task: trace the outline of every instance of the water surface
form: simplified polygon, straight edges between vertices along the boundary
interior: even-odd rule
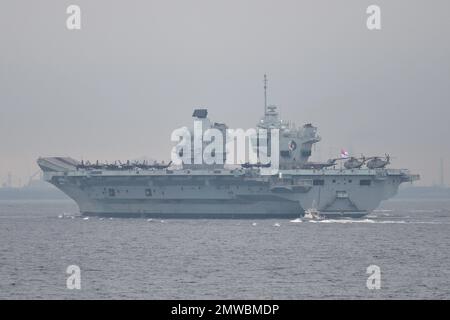
[[[450,299],[450,200],[435,200],[394,200],[384,203],[381,208],[365,218],[356,220],[326,220],[318,222],[293,222],[281,219],[265,220],[165,220],[80,218],[75,204],[70,201],[0,201],[0,299],[89,299],[93,298],[156,299],[358,299],[363,298]],[[77,264],[81,269],[81,290],[66,289],[66,267]],[[368,290],[366,268],[373,264],[381,267],[381,290]]]

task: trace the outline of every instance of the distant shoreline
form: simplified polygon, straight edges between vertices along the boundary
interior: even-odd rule
[[[64,193],[54,187],[39,188],[23,187],[21,188],[0,188],[0,200],[71,200]]]
[[[446,187],[428,186],[408,186],[400,189],[398,193],[392,200],[401,199],[421,199],[425,200],[427,199],[431,200],[436,199],[450,199],[450,188]]]

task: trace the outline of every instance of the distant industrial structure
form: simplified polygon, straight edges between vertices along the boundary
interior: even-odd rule
[[[28,178],[28,182],[23,184],[22,183],[22,179],[18,178],[20,177],[16,177],[10,172],[8,172],[6,178],[0,180],[4,180],[1,184],[2,189],[3,188],[17,188],[33,186],[38,185],[43,183],[42,174],[41,170],[37,171]]]
[[[8,172],[7,176],[6,181],[3,182],[2,185],[3,188],[12,188],[13,183],[12,182],[12,176],[11,172]]]

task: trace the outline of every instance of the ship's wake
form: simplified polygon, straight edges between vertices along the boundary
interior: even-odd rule
[[[343,224],[348,223],[375,223],[375,221],[370,219],[355,220],[351,219],[325,219],[321,220],[311,220],[308,222],[315,223],[339,223]]]
[[[342,224],[355,223],[359,223],[378,224],[402,224],[407,223],[406,221],[402,220],[383,220],[363,219],[359,220],[353,219],[326,219],[322,220],[312,220],[308,222],[315,223],[338,223]]]

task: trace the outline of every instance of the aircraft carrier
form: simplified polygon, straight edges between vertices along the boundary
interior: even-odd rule
[[[321,140],[317,133],[317,128],[310,124],[299,126],[281,120],[276,106],[268,105],[265,91],[264,115],[256,125],[257,130],[278,129],[279,148],[277,152],[278,168],[271,174],[263,173],[271,163],[247,162],[236,165],[218,164],[193,164],[153,163],[130,161],[107,163],[77,161],[67,157],[42,157],[37,161],[44,174],[44,179],[60,189],[77,203],[82,214],[88,216],[168,218],[299,218],[308,209],[314,207],[325,217],[362,217],[378,207],[382,201],[391,198],[396,194],[401,183],[417,180],[419,176],[411,173],[406,169],[391,169],[389,156],[359,157],[344,156],[323,162],[311,162],[312,146]],[[194,109],[193,116],[195,121],[201,122],[203,130],[214,128],[223,132],[226,140],[225,124],[210,121],[207,109]]]

